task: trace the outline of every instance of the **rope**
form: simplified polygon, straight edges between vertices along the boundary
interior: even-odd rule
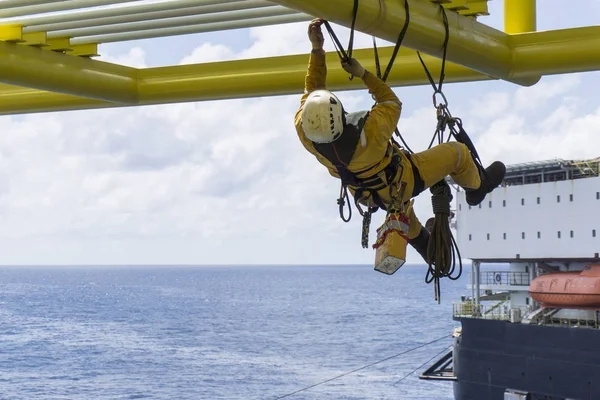
[[[432,194],[432,208],[435,216],[427,251],[428,269],[425,279],[426,283],[434,282],[434,295],[439,305],[441,301],[440,278],[447,277],[452,280],[458,279],[462,274],[462,262],[457,245],[450,228],[450,203],[453,197],[449,186],[445,180],[441,180],[429,188]],[[455,126],[458,119],[453,118],[448,108],[448,101],[442,90],[445,77],[445,70],[450,32],[448,18],[444,7],[440,4],[441,13],[445,32],[443,47],[442,62],[438,84],[436,84],[420,53],[417,54],[434,92],[432,97],[434,106],[437,110],[437,125],[428,149],[432,147],[437,138],[438,145],[447,142],[453,136],[460,142],[467,144],[470,150],[475,148],[462,127],[462,123],[458,123],[459,131]],[[456,257],[458,257],[459,265],[459,271],[456,277],[452,275],[456,268]],[[450,130],[447,139],[443,139],[446,128]],[[472,154],[477,164],[479,158]],[[441,99],[438,104],[438,95]]]
[[[449,337],[445,335],[435,340],[417,346],[402,352],[367,365],[353,370],[314,384],[295,391],[281,396],[274,399],[275,400],[279,400],[299,393],[332,381],[351,374],[381,363],[417,350],[426,346],[440,341]]]
[[[450,203],[452,199],[451,189],[444,179],[431,187],[430,190],[432,194],[432,206],[435,217],[432,232],[427,251],[428,269],[425,279],[426,283],[434,282],[434,288],[435,298],[439,304],[441,300],[440,279],[446,277],[452,280],[458,279],[462,273],[462,262],[459,251],[450,228],[449,222],[450,214]],[[452,276],[456,268],[456,255],[458,255],[459,267],[459,271],[457,276]]]
[[[386,68],[385,72],[382,77],[377,45],[375,36],[372,37],[373,41],[374,55],[375,59],[377,76],[384,82],[386,82],[398,52],[405,37],[410,21],[410,12],[408,0],[404,0],[405,12],[405,22],[396,42],[394,50]],[[410,153],[414,153],[410,148],[400,133],[397,127],[395,127],[395,133],[401,140],[404,148],[406,148]],[[399,148],[400,146],[392,136],[392,140]]]
[[[431,74],[428,69],[421,56],[420,52],[417,52],[420,61],[431,84],[434,89],[433,99],[435,108],[439,107],[436,103],[436,95],[440,93],[447,106],[447,102],[442,92],[442,86],[444,81],[445,75],[445,66],[446,62],[447,50],[449,39],[449,24],[446,12],[444,7],[440,3],[439,7],[441,8],[442,16],[442,21],[444,25],[445,33],[445,37],[443,45],[443,49],[442,64],[440,73],[439,84],[436,86]]]
[[[358,13],[359,0],[354,0],[353,12],[353,16],[350,30],[350,34],[347,53],[343,48],[339,40],[329,22],[325,20],[323,22],[331,37],[339,57],[343,61],[348,61],[352,56],[355,29],[355,25]],[[353,78],[351,75],[350,80]]]
[[[452,347],[452,345],[451,345],[447,347],[446,347],[438,353],[417,367],[407,374],[397,381],[395,382],[393,386],[395,386],[399,383],[403,381],[409,376],[411,375],[419,369],[420,369],[425,365],[430,362],[437,357],[448,350],[448,349]]]

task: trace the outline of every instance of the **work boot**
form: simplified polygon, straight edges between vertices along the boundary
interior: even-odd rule
[[[505,175],[506,169],[505,165],[499,161],[495,161],[485,169],[485,172],[480,169],[479,172],[480,174],[481,184],[479,188],[474,190],[472,189],[465,189],[466,195],[466,200],[469,205],[474,206],[478,205],[484,200],[486,195],[491,192],[502,183]]]
[[[425,261],[425,262],[429,264],[427,260],[427,248],[429,243],[430,233],[425,227],[422,227],[419,235],[412,239],[409,239],[408,242],[422,257]]]

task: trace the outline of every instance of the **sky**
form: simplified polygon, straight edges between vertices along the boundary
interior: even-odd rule
[[[350,224],[340,220],[336,203],[340,184],[300,145],[292,122],[301,94],[296,95],[113,109],[74,111],[0,117],[0,265],[267,264],[373,264],[375,251],[361,248],[361,218],[355,209]],[[445,89],[453,115],[460,116],[485,165],[500,159],[507,164],[556,158],[592,158],[600,156],[600,105],[597,94],[600,72],[544,77],[536,86],[522,87],[502,81],[446,84]],[[284,25],[100,45],[100,60],[145,67],[291,54],[307,54],[311,47],[306,34],[307,22]],[[404,103],[399,128],[413,150],[425,150],[436,126],[431,101],[431,86],[393,88]],[[556,0],[545,0],[538,5],[538,31],[596,24],[600,23],[600,5],[590,0],[568,7]],[[348,109],[368,109],[373,103],[366,89],[337,93]],[[491,15],[479,21],[502,30],[502,1],[490,1]],[[429,191],[416,199],[416,211],[421,222],[432,216]],[[381,210],[372,218],[370,244],[385,216]],[[371,48],[371,37],[357,32],[355,48]],[[406,263],[422,263],[420,256],[409,247]],[[334,26],[343,44],[347,43],[348,29]],[[325,33],[325,50],[334,50],[330,38]]]

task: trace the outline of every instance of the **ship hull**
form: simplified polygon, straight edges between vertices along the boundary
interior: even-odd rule
[[[600,354],[597,350],[597,345],[600,341],[600,330],[530,325],[500,321],[469,318],[461,318],[462,334],[455,339],[453,356],[455,380],[454,385],[454,396],[456,400],[503,400],[506,389],[530,393],[528,400],[547,399],[600,399]]]

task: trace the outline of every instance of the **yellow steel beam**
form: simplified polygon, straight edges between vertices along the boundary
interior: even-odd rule
[[[144,105],[281,95],[302,93],[308,60],[308,55],[298,55],[262,58],[142,69],[138,70],[139,76],[139,97],[137,105]],[[116,104],[97,100],[4,85],[0,87],[0,115],[103,108],[125,106],[129,104]],[[416,52],[404,49],[399,52],[387,82],[393,86],[430,85]],[[328,87],[333,90],[367,90],[360,78],[349,81],[347,73],[341,68],[338,55],[334,52],[327,55],[328,75]],[[445,82],[461,82],[494,79],[453,63],[447,63]],[[356,49],[353,54],[368,70],[375,71],[375,66],[372,49]],[[441,66],[440,60],[426,55],[422,55],[425,62],[431,73],[438,77]],[[390,58],[393,46],[379,49],[383,69]]]
[[[35,47],[25,46],[14,43],[0,42],[0,82],[35,89],[44,90],[110,102],[129,104],[137,104],[137,70],[133,68],[45,50]]]
[[[504,29],[507,34],[515,34],[536,31],[536,0],[504,0]]]
[[[539,80],[539,76],[515,77],[512,70],[512,50],[507,34],[452,11],[447,12],[450,34],[447,55],[447,60],[490,76],[526,86],[533,85]],[[439,5],[427,1],[417,0],[409,0],[410,22],[403,45],[409,48],[438,57],[442,57],[445,32]],[[395,43],[406,18],[404,1],[392,0],[360,0],[356,23],[357,30]],[[351,26],[354,2],[345,0],[272,0],[274,2],[310,15],[314,15],[347,27]]]
[[[17,24],[8,24],[6,25],[0,25],[0,40],[3,41],[18,42],[22,42],[23,40],[22,26]]]
[[[19,42],[19,44],[32,46],[43,47],[47,45],[47,41],[46,32],[35,32],[31,33],[22,33],[22,42]]]
[[[467,16],[475,17],[485,15],[489,15],[488,4],[488,0],[468,0],[468,10],[458,10],[459,14]]]

